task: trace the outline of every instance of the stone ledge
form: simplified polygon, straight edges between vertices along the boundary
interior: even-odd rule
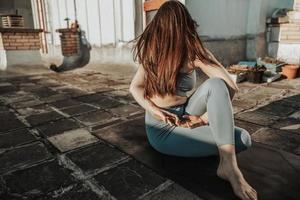
[[[0,28],[0,32],[3,33],[13,33],[17,32],[28,33],[43,32],[43,29],[39,29],[25,28]]]
[[[59,33],[66,32],[78,32],[78,30],[76,29],[71,29],[66,28],[62,29],[57,29],[56,32],[61,32]]]

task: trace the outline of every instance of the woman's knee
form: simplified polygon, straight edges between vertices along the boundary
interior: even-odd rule
[[[236,147],[238,152],[246,149],[251,147],[252,145],[252,140],[250,135],[248,131],[242,128],[238,128],[237,130],[238,130],[235,135],[235,141]]]
[[[223,85],[224,84],[224,80],[222,78],[218,77],[212,77],[208,78],[206,81],[205,79],[205,83],[212,86],[216,86]]]
[[[227,92],[228,92],[228,89],[225,82],[222,78],[218,77],[212,77],[208,79],[204,82],[204,84],[207,88],[208,87],[209,90],[221,90]]]
[[[252,146],[252,140],[250,135],[248,131],[244,129],[242,129],[241,135],[241,139],[244,145],[244,146],[248,148]]]

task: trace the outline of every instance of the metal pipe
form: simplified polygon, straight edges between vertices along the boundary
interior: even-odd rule
[[[36,4],[35,0],[31,0],[31,4],[33,19],[33,24],[34,22],[33,28],[37,28],[38,27],[37,20],[37,13]]]
[[[44,0],[40,0],[41,2],[40,1],[41,5],[41,9],[42,13],[41,11],[42,16],[43,30],[44,38],[45,52],[47,55],[48,51],[47,43],[46,34],[47,29],[46,31],[45,18],[45,11]]]
[[[123,5],[122,0],[119,0],[120,4],[119,3],[120,7],[120,19],[119,17],[120,21],[120,35],[121,33],[120,38],[123,43],[124,39],[124,35],[123,31],[124,33],[123,26],[123,20],[124,16],[123,9]]]
[[[42,49],[43,53],[48,53],[47,42],[46,40],[45,25],[44,15],[43,4],[42,0],[37,0],[37,4],[39,13],[39,18],[40,26],[43,30],[42,35],[42,40],[44,40],[44,42],[42,42]]]
[[[53,16],[52,16],[50,11],[52,11],[49,8],[49,1],[46,1],[44,5],[45,5],[45,11],[46,17],[47,15],[46,22],[47,26],[50,30],[47,31],[51,33],[50,35],[51,39],[51,44],[54,44],[54,40],[53,27]]]
[[[38,16],[38,20],[39,28],[42,28],[41,18],[40,9],[39,2],[40,4],[39,0],[36,0],[37,8]],[[41,40],[41,42],[42,46],[41,44],[42,48],[42,53],[44,53],[45,52],[43,43]],[[43,35],[42,36],[43,38]]]
[[[77,20],[77,11],[76,0],[73,0],[74,4],[74,11],[75,17],[74,15],[76,22]]]
[[[56,7],[58,16],[59,21],[58,19],[59,23],[59,27],[62,28],[61,18],[60,11],[59,7],[60,9],[59,4],[59,0],[56,0],[56,5],[57,9]]]
[[[86,21],[86,36],[89,41],[90,37],[90,31],[89,22],[88,13],[87,4],[87,0],[85,0],[84,4],[85,2],[85,9],[86,13],[85,11],[86,15],[85,13]]]
[[[68,11],[67,6],[68,8],[67,1],[65,1],[65,7],[66,17],[69,18]]]
[[[98,10],[99,24],[99,29],[100,43],[100,48],[102,45],[102,34],[101,19],[100,5],[101,7],[100,2],[100,0],[96,1],[98,2]]]
[[[112,1],[113,5],[113,14],[112,12],[113,16],[114,32],[114,44],[116,48],[117,42],[117,35],[116,31],[117,33],[116,23],[116,19],[115,14],[116,16],[115,9],[115,0]]]

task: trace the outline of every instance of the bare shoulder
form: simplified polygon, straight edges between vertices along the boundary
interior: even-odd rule
[[[137,73],[145,73],[144,68],[142,65],[143,64],[138,64],[137,69]]]
[[[136,72],[131,82],[130,86],[144,86],[144,80],[145,72],[143,66],[140,64],[139,64]]]

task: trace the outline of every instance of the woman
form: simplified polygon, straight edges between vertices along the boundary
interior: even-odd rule
[[[230,182],[236,195],[242,199],[257,199],[256,191],[247,183],[238,167],[236,159],[236,153],[246,149],[251,146],[251,138],[247,131],[234,125],[231,100],[238,88],[225,69],[208,50],[204,48],[196,31],[198,24],[192,19],[185,6],[178,1],[167,1],[160,7],[155,16],[140,36],[135,39],[137,41],[134,47],[134,60],[140,63],[137,71],[130,85],[130,91],[137,102],[146,110],[145,119],[146,131],[149,142],[156,150],[164,154],[177,156],[194,157],[217,155],[221,156],[217,172],[218,176]],[[196,71],[198,67],[210,77],[204,82],[188,97],[187,92],[195,88]]]

